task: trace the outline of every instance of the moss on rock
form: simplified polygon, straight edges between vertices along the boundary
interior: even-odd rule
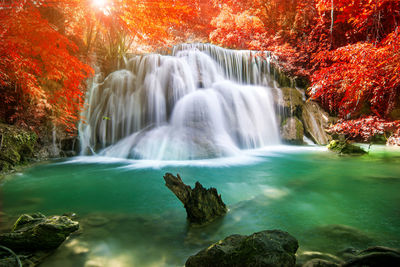
[[[26,214],[22,215],[16,222],[10,233],[6,233],[0,234],[0,244],[1,244],[15,251],[28,251],[49,250],[57,248],[70,234],[79,229],[79,223],[72,220],[65,216],[55,216],[47,217],[40,213],[30,214],[31,215]]]
[[[0,123],[0,172],[6,172],[13,169],[15,166],[26,163],[27,161],[33,157],[34,148],[37,141],[37,135],[33,132],[24,130],[19,128],[15,126]]]
[[[249,236],[237,235],[232,235],[204,249],[195,255],[188,258],[185,265],[187,267],[207,266],[211,267],[216,266],[220,267],[225,266],[235,267],[256,266],[295,266],[296,259],[295,254],[298,248],[298,241],[292,236],[286,232],[278,230],[268,230],[255,233]]]
[[[346,141],[332,140],[327,147],[330,150],[340,154],[356,154],[360,155],[369,153],[360,147],[350,143]]]
[[[303,144],[304,130],[304,128],[302,122],[296,117],[291,117],[289,118],[283,122],[282,126],[281,131],[282,140],[287,143],[292,144],[299,144],[297,145]]]

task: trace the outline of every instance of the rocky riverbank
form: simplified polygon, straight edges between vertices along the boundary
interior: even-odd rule
[[[304,89],[300,89],[291,87],[284,87],[275,91],[274,97],[275,107],[280,125],[280,129],[282,141],[288,144],[300,145],[304,144],[305,137],[309,139],[313,142],[319,145],[327,145],[332,138],[325,130],[330,124],[335,123],[336,118],[332,117],[319,106],[316,102],[306,100]]]
[[[20,216],[9,232],[0,233],[0,266],[5,266],[9,267],[14,266],[35,266],[39,264],[49,255],[64,242],[69,235],[79,229],[79,223],[66,216],[53,216],[47,217],[40,213],[30,214],[31,215],[25,214]]]
[[[336,255],[314,251],[298,251],[299,245],[298,240],[288,233],[280,230],[266,230],[248,235],[232,235],[211,245],[194,255],[189,257],[185,265],[187,267],[201,267],[205,266],[214,267],[236,267],[258,266],[273,267],[344,267],[357,267],[400,266],[400,250],[381,246],[375,246],[360,250],[349,248],[342,251]],[[338,242],[345,241],[347,232],[354,235],[351,228],[344,228],[343,236]],[[333,235],[337,234],[338,229],[333,228],[330,234]],[[342,227],[339,226],[339,231],[343,231]]]
[[[16,223],[0,234],[0,245],[11,248],[23,263],[29,263],[33,266],[84,266],[91,267],[114,266],[182,266],[186,260],[186,266],[290,266],[303,267],[372,266],[399,266],[400,249],[384,247],[370,234],[353,227],[345,225],[324,225],[313,228],[308,232],[309,237],[318,240],[312,248],[301,243],[304,237],[297,239],[297,233],[290,233],[280,230],[265,230],[248,235],[240,234],[233,234],[216,242],[218,234],[218,221],[201,228],[193,227],[175,229],[173,216],[123,214],[115,213],[97,213],[80,215],[68,214],[64,216],[45,216],[39,213],[20,216]],[[15,266],[15,257],[9,251],[3,250],[0,254],[0,266]],[[177,239],[172,243],[168,238],[169,231],[178,231]],[[140,233],[145,232],[157,225],[151,234],[152,238],[143,238]],[[114,247],[116,238],[124,245]],[[1,265],[2,261],[11,263],[11,265]],[[31,235],[34,231],[39,235]]]
[[[6,174],[38,161],[54,158],[64,157],[77,155],[79,152],[79,144],[77,137],[69,136],[65,133],[61,131],[48,132],[42,131],[46,134],[40,134],[12,125],[0,123],[0,179]]]

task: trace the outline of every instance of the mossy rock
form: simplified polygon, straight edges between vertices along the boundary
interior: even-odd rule
[[[40,213],[21,215],[14,225],[10,233],[6,233],[0,234],[0,244],[15,251],[39,251],[55,249],[73,232],[79,229],[79,223],[72,220],[65,216],[55,216],[47,217]]]
[[[195,255],[190,257],[186,262],[185,267],[207,266],[212,267],[225,267],[268,266],[281,266],[294,267],[296,261],[295,254],[298,248],[298,241],[292,236],[286,232],[279,230],[268,230],[255,233],[249,236],[237,235],[232,235],[204,249]]]
[[[303,104],[304,106],[303,96],[300,90],[295,88],[286,87],[279,88],[280,92],[276,92],[274,95],[274,100],[276,104],[276,108],[280,117],[282,122],[289,117],[296,116],[300,118],[302,114]]]
[[[27,162],[31,158],[33,157],[34,148],[37,141],[37,135],[33,132],[27,131],[14,126],[0,123],[0,171],[4,172],[13,169],[14,166]]]
[[[304,127],[301,121],[296,117],[291,117],[289,118],[283,122],[281,129],[281,136],[283,141],[290,144],[295,144],[299,145],[303,144],[304,131]]]
[[[362,155],[368,153],[367,151],[356,145],[350,143],[346,141],[332,140],[327,147],[330,150],[340,154],[345,154]]]

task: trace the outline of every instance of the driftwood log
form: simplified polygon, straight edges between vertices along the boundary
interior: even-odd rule
[[[187,218],[190,223],[200,225],[208,223],[221,216],[225,215],[227,211],[227,208],[220,196],[215,188],[206,189],[197,181],[193,190],[189,185],[184,184],[178,173],[176,177],[170,173],[166,173],[164,177],[167,186],[177,197],[184,205],[187,213]]]

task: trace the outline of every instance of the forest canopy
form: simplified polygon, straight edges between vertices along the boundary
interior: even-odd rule
[[[272,51],[278,58],[279,67],[291,76],[304,81],[308,86],[307,94],[310,99],[317,101],[331,114],[342,119],[331,130],[349,135],[353,138],[367,141],[375,134],[400,128],[400,0],[248,0],[244,1],[222,0],[169,0],[165,1],[115,0],[63,0],[41,1],[24,0],[8,1],[2,0],[0,5],[0,97],[3,104],[0,113],[2,120],[34,128],[50,122],[74,132],[83,104],[83,98],[86,91],[86,82],[94,73],[93,66],[101,66],[110,72],[126,52],[141,53],[151,51],[160,51],[177,43],[198,41],[209,42],[229,48]]]

